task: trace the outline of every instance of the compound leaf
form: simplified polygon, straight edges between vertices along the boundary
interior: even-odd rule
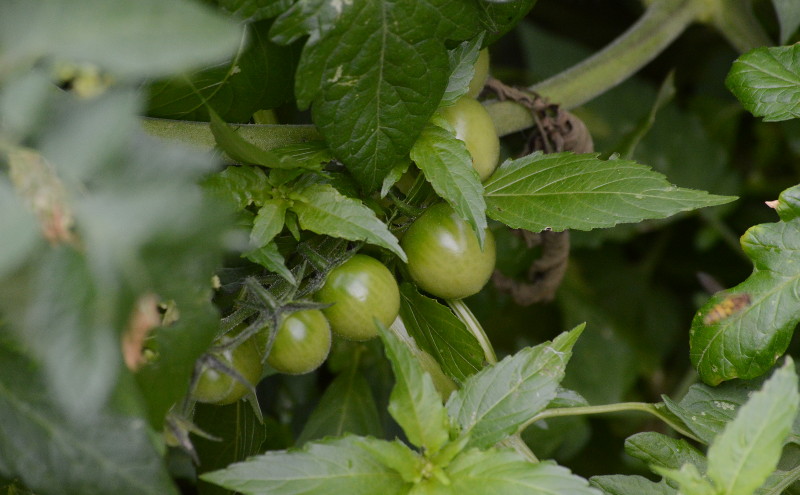
[[[453,420],[462,428],[462,434],[470,435],[469,445],[481,448],[489,447],[514,432],[524,423],[546,407],[555,397],[573,346],[584,329],[583,324],[549,342],[526,348],[492,366],[485,368],[465,381],[462,388],[453,393],[447,403],[447,407]]]
[[[743,106],[755,116],[763,117],[765,121],[779,121],[800,117],[800,43],[789,46],[781,47],[764,47],[753,50],[741,56],[734,62],[725,82],[729,90],[739,99]]]
[[[278,451],[269,451],[264,455],[253,457],[244,462],[233,464],[224,469],[203,474],[201,479],[247,495],[267,493],[275,495],[286,495],[304,493],[345,493],[353,495],[374,495],[377,486],[384,495],[407,494],[410,487],[402,478],[398,471],[388,467],[370,452],[390,443],[380,440],[350,436],[307,443],[302,450]]]
[[[587,230],[650,219],[663,218],[682,211],[727,203],[735,198],[708,194],[703,191],[680,188],[669,184],[664,176],[644,166],[628,160],[600,160],[597,154],[583,154],[563,153],[545,154],[538,153],[504,162],[484,185],[488,216],[513,228],[522,228],[536,232],[548,229],[559,231],[567,229]]]
[[[430,123],[422,132],[411,150],[411,158],[422,171],[439,196],[446,200],[460,216],[472,226],[482,247],[485,238],[486,220],[486,206],[483,194],[483,188],[478,175],[472,165],[472,159],[463,141],[456,138],[454,133]]]
[[[796,187],[783,192],[776,208],[783,221],[751,227],[741,238],[742,249],[753,260],[754,270],[746,280],[733,288],[715,295],[700,309],[693,319],[690,340],[690,356],[702,379],[711,386],[733,378],[754,378],[766,372],[786,349],[800,317],[800,269],[794,261],[800,248],[800,218],[794,217],[797,210]]]
[[[380,325],[380,334],[383,340],[387,356],[391,362],[395,377],[395,384],[390,397],[389,412],[402,428],[411,443],[430,452],[437,452],[449,439],[449,419],[445,408],[429,374],[425,373],[419,361],[415,359],[409,348],[389,330]]]
[[[291,198],[294,202],[290,209],[297,214],[300,227],[313,232],[355,241],[363,241],[386,248],[396,254],[401,260],[406,261],[406,256],[395,237],[383,222],[376,217],[374,212],[358,200],[344,196],[329,184],[313,184],[291,192]]]

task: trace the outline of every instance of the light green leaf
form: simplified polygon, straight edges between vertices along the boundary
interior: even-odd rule
[[[725,82],[728,88],[739,100],[745,108],[757,117],[763,117],[765,121],[779,121],[800,117],[800,43],[789,46],[781,47],[764,47],[753,50],[741,56],[734,62]]]
[[[259,248],[264,246],[271,242],[276,235],[280,233],[283,228],[284,224],[285,213],[288,206],[284,200],[280,199],[273,199],[264,201],[255,218],[253,224],[253,228],[250,235],[250,243],[255,248]]]
[[[690,357],[704,382],[713,385],[734,378],[754,378],[766,372],[787,348],[795,327],[800,320],[800,269],[795,261],[800,250],[800,217],[786,221],[758,225],[749,229],[741,238],[742,248],[754,264],[753,273],[743,282],[729,290],[714,295],[698,312],[693,319],[690,340]],[[790,196],[782,196],[782,201],[792,201]]]
[[[389,495],[407,494],[410,486],[397,471],[388,467],[372,455],[371,451],[389,443],[381,440],[349,436],[308,443],[302,450],[278,451],[269,451],[264,455],[253,457],[244,462],[233,464],[224,469],[202,475],[201,479],[247,495],[265,494],[280,495],[320,493],[339,493],[351,495],[374,495],[377,486],[382,494]]]
[[[204,180],[203,187],[212,194],[235,205],[239,209],[243,209],[251,204],[261,205],[271,197],[265,193],[272,188],[263,169],[259,167],[249,166],[230,166],[221,172],[212,175]]]
[[[420,363],[415,358],[410,349],[391,332],[379,324],[381,338],[384,343],[386,355],[391,362],[395,377],[395,383],[390,397],[389,411],[392,416],[403,429],[410,442],[416,446],[422,447],[428,452],[436,452],[448,441],[450,424],[447,412],[429,374],[425,373]]]
[[[732,202],[732,197],[712,195],[706,192],[680,188],[669,184],[664,176],[644,166],[628,160],[600,160],[596,154],[582,154],[562,153],[546,154],[537,153],[518,159],[505,161],[484,185],[488,216],[513,228],[522,228],[536,232],[548,229],[559,231],[567,229],[587,230],[648,219],[663,218],[682,211]]]
[[[690,495],[720,495],[711,482],[702,475],[693,464],[684,464],[679,470],[657,467],[653,468],[655,472],[662,475],[667,479],[677,483],[680,487],[679,493]]]
[[[786,364],[777,370],[760,391],[755,392],[739,411],[735,418],[713,442],[708,451],[708,477],[714,481],[721,495],[751,495],[777,467],[785,440],[792,426],[800,405],[800,392],[798,392],[798,380],[792,360],[788,358]]]
[[[507,451],[481,451],[474,449],[458,455],[446,468],[445,472],[451,483],[446,493],[465,495],[484,495],[489,493],[507,495],[548,495],[559,494],[582,495],[601,495],[598,490],[589,486],[586,480],[570,473],[568,469],[548,462],[530,463],[515,452]]]
[[[484,354],[480,344],[466,327],[462,321],[456,317],[448,307],[441,304],[436,300],[420,294],[414,285],[404,282],[400,287],[401,299],[400,315],[408,332],[414,339],[419,347],[435,358],[441,365],[444,372],[459,383],[463,383],[466,378],[483,368]]]
[[[462,434],[471,436],[469,445],[481,448],[489,447],[509,435],[515,433],[520,426],[546,407],[551,400],[555,398],[573,347],[584,328],[582,325],[557,337],[552,343],[546,342],[535,347],[526,348],[492,366],[486,368],[466,380],[461,388],[451,395],[446,406],[450,415],[461,428]]]
[[[279,251],[278,247],[273,241],[265,246],[243,253],[242,256],[249,260],[262,266],[268,270],[279,275],[292,284],[296,284],[295,278],[291,271],[286,267],[284,258]]]
[[[342,436],[348,433],[367,436],[382,437],[382,429],[376,405],[369,385],[357,366],[351,366],[340,374],[336,378],[327,388],[315,410],[308,419],[296,443],[301,446],[308,441],[322,438],[326,436]]]
[[[595,476],[589,479],[590,485],[598,488],[608,495],[677,495],[677,490],[671,487],[664,482],[657,483],[641,476],[633,475],[605,475],[603,476]]]
[[[132,2],[121,0],[75,0],[71,1],[47,0],[32,2],[25,0],[5,0],[0,5],[0,73],[20,64],[46,57],[62,62],[94,65],[111,72],[117,77],[135,78],[156,77],[175,73],[232,56],[241,40],[241,28],[235,23],[194,2],[184,1],[139,0]]]
[[[482,45],[483,34],[471,40],[466,41],[448,52],[450,67],[450,75],[446,89],[439,105],[440,107],[452,105],[469,90],[469,84],[475,73],[475,65]]]
[[[332,185],[320,184],[313,184],[292,192],[291,197],[294,201],[291,210],[296,213],[301,228],[317,233],[354,241],[363,241],[386,248],[395,254],[403,261],[407,259],[395,236],[390,232],[385,224],[377,218],[372,210],[359,201],[342,195]]]
[[[679,469],[683,464],[688,463],[695,465],[701,473],[706,471],[706,458],[701,453],[685,440],[673,438],[654,432],[642,432],[627,438],[625,442],[625,449],[626,453],[650,466],[658,466],[670,469]]]
[[[54,399],[42,373],[27,356],[20,354],[4,337],[0,343],[0,418],[0,463],[6,476],[17,477],[37,493],[55,493],[67,495],[81,495],[89,493],[113,493],[123,495],[173,495],[177,493],[160,457],[153,447],[149,431],[141,418],[120,416],[109,411],[104,411],[81,418],[70,418]],[[91,466],[91,469],[77,469],[76,466]]]
[[[486,206],[483,196],[483,188],[478,175],[472,165],[472,159],[463,141],[457,139],[453,133],[433,124],[426,126],[410,151],[411,159],[416,163],[439,196],[446,200],[460,216],[472,226],[482,248],[485,237],[486,221]]]
[[[780,43],[785,44],[800,25],[800,3],[793,0],[771,0],[776,11],[780,27]]]
[[[272,150],[262,149],[240,136],[233,127],[225,123],[214,111],[209,108],[210,128],[217,144],[232,160],[242,164],[259,165],[272,168],[297,168],[302,165],[287,155],[281,155]]]

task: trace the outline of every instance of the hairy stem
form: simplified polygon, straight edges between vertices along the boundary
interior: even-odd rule
[[[770,46],[774,44],[766,33],[752,11],[752,0],[725,0],[724,5],[717,5],[707,22],[716,28],[737,51],[743,53],[762,46]]]
[[[670,418],[662,413],[654,404],[637,402],[630,402],[626,403],[622,403],[603,405],[546,409],[529,420],[521,426],[519,431],[522,431],[529,426],[534,423],[541,420],[550,418],[581,415],[600,414],[631,411],[638,411],[650,414],[658,418],[668,425],[677,432],[696,441],[701,442],[693,433],[684,428],[684,426],[675,422]]]

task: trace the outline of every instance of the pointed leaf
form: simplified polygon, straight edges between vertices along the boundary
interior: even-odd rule
[[[507,495],[546,495],[559,494],[582,495],[601,495],[598,490],[589,486],[586,480],[570,473],[569,469],[546,462],[534,464],[527,461],[514,451],[488,451],[470,450],[456,457],[444,470],[451,482],[448,493],[463,495],[481,495],[492,493]]]
[[[788,358],[786,364],[777,370],[760,391],[755,392],[739,411],[736,417],[714,441],[708,451],[708,475],[723,495],[750,495],[759,487],[776,468],[783,449],[784,442],[792,426],[800,405],[800,392],[798,392],[798,380],[792,360]]]
[[[209,108],[210,128],[217,144],[232,160],[242,164],[259,165],[272,168],[296,168],[302,165],[288,156],[279,154],[271,150],[262,149],[240,136],[233,127],[224,122],[214,111]]]
[[[265,201],[255,217],[252,230],[250,236],[250,241],[252,246],[259,248],[264,246],[271,242],[276,235],[280,233],[283,228],[284,224],[285,213],[288,205],[283,199],[274,199]]]
[[[725,82],[727,87],[740,101],[745,108],[757,117],[763,117],[765,121],[779,121],[800,117],[800,45],[796,44],[790,46],[780,47],[764,47],[753,50],[741,56],[734,62]]]
[[[482,35],[463,43],[448,52],[450,67],[450,75],[447,87],[440,103],[440,107],[452,105],[469,90],[469,85],[475,73],[475,65],[482,45],[483,37]]]
[[[410,488],[397,471],[388,467],[372,455],[371,451],[387,443],[381,440],[349,436],[309,443],[301,450],[279,451],[269,451],[264,455],[253,457],[244,462],[233,464],[224,469],[204,474],[201,479],[247,495],[268,493],[272,495],[286,495],[318,493],[346,493],[350,495],[374,495],[376,487],[380,487],[380,492],[385,495],[406,494]]]
[[[734,378],[754,378],[766,372],[787,348],[795,327],[800,320],[800,269],[794,261],[800,248],[800,218],[751,227],[741,238],[742,249],[754,262],[754,271],[746,280],[730,290],[716,294],[700,309],[693,319],[690,340],[690,357],[704,382],[713,385]]]
[[[475,232],[482,247],[485,238],[486,220],[486,206],[483,196],[483,188],[478,175],[472,165],[472,159],[463,141],[457,139],[453,133],[432,124],[425,128],[411,150],[411,158],[422,171],[437,193],[451,205],[458,215],[470,224]]]
[[[382,437],[382,429],[376,405],[372,393],[364,376],[356,366],[351,366],[340,374],[336,378],[327,388],[314,411],[308,419],[296,443],[301,446],[308,441],[330,436],[337,437],[349,433],[366,436]]]
[[[403,429],[410,442],[416,446],[423,447],[430,452],[438,451],[449,439],[449,422],[447,412],[429,374],[425,373],[420,363],[414,357],[410,349],[391,332],[379,324],[381,337],[384,342],[386,355],[391,362],[395,377],[395,384],[390,397],[389,412]]]
[[[670,469],[679,469],[684,464],[689,463],[695,465],[701,473],[706,471],[706,460],[703,454],[686,441],[682,439],[671,438],[657,432],[642,432],[627,438],[625,442],[625,449],[626,453],[650,466],[658,466]]]
[[[664,176],[644,166],[628,160],[600,160],[597,154],[554,153],[545,155],[537,153],[519,159],[505,161],[484,185],[488,216],[513,228],[522,228],[536,232],[548,229],[559,231],[567,229],[587,230],[650,219],[663,218],[682,211],[727,203],[735,198],[713,195],[701,191],[679,188],[668,183]]]
[[[295,201],[291,209],[296,214],[301,228],[317,233],[354,241],[364,241],[390,250],[404,261],[408,260],[396,237],[390,232],[385,224],[377,218],[372,210],[359,201],[342,195],[331,185],[313,184],[292,193],[291,198]]]
[[[441,304],[436,300],[420,294],[414,285],[404,282],[400,287],[401,297],[400,315],[408,332],[414,339],[420,348],[426,351],[440,363],[444,372],[459,383],[463,383],[466,378],[483,368],[484,354],[480,344],[460,319],[458,319],[448,307]]]
[[[654,471],[679,485],[681,494],[702,495],[720,495],[711,482],[703,476],[693,464],[685,464],[679,469],[668,469],[655,466]]]
[[[268,270],[279,275],[292,284],[296,284],[295,278],[291,271],[286,267],[284,258],[279,251],[278,246],[273,242],[256,249],[246,252],[242,256],[262,266]]]
[[[231,203],[239,209],[243,209],[251,204],[261,205],[270,198],[264,193],[272,188],[263,169],[259,167],[247,166],[230,166],[221,172],[212,175],[204,180],[203,187],[212,194]]]
[[[462,434],[470,435],[469,445],[481,448],[489,447],[509,435],[515,433],[520,426],[546,407],[551,400],[555,398],[573,347],[585,326],[582,325],[559,336],[551,343],[547,342],[534,347],[526,348],[492,366],[486,368],[469,378],[462,387],[450,396],[447,405],[450,416],[461,426]]]

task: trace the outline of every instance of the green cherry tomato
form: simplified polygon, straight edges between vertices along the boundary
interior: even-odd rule
[[[472,157],[473,166],[482,181],[488,179],[497,167],[499,159],[499,139],[491,117],[483,105],[473,98],[464,95],[455,104],[440,110],[441,115],[452,125],[455,130],[457,138],[465,143],[467,149]]]
[[[316,295],[317,301],[334,304],[322,310],[331,325],[332,331],[342,337],[352,340],[367,340],[377,336],[378,330],[372,318],[376,318],[385,326],[390,325],[398,315],[400,303],[399,288],[391,272],[379,261],[366,255],[358,254],[331,271],[327,277],[324,285]]]
[[[476,99],[481,92],[489,76],[490,60],[488,49],[484,48],[480,52],[474,67],[475,71],[474,75],[469,84],[467,95],[468,96]]]
[[[401,241],[401,246],[408,256],[408,272],[419,287],[435,296],[447,299],[460,299],[477,293],[487,283],[494,269],[496,258],[495,239],[487,228],[484,249],[480,249],[477,238],[471,226],[458,216],[447,203],[440,203],[430,207],[408,228]]]
[[[247,386],[234,377],[219,370],[206,366],[202,371],[192,393],[194,399],[201,402],[219,405],[231,404],[244,397],[249,391]],[[256,338],[250,338],[234,348],[215,352],[214,357],[227,366],[235,370],[254,387],[260,380],[263,368],[262,361],[262,354]]]
[[[331,331],[328,321],[320,310],[313,309],[299,311],[292,313],[283,320],[274,340],[270,353],[267,358],[267,363],[277,371],[286,374],[305,374],[318,368],[327,358],[331,345]]]

